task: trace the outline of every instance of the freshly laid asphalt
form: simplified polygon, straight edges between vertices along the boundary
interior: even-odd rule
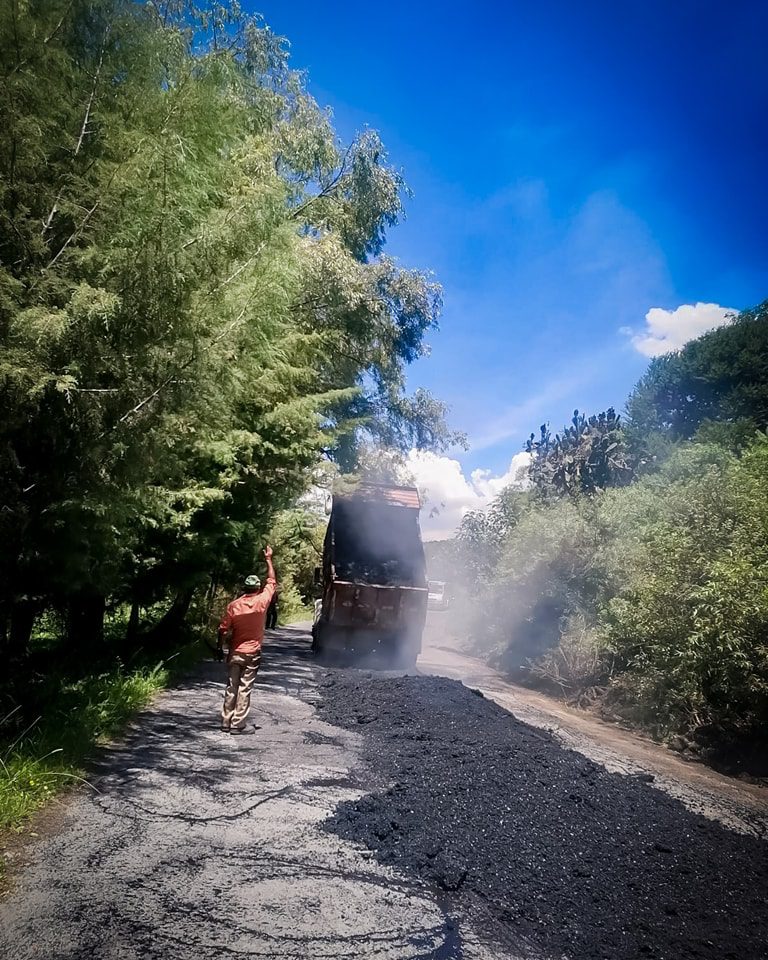
[[[482,944],[469,922],[428,887],[379,864],[367,851],[325,831],[322,824],[340,802],[363,795],[365,778],[359,756],[363,738],[320,721],[313,706],[317,679],[323,674],[311,657],[308,633],[283,629],[269,637],[253,700],[252,720],[260,727],[252,735],[235,737],[220,732],[218,719],[225,679],[222,665],[206,663],[183,683],[160,696],[121,740],[102,752],[89,775],[90,784],[33,822],[35,838],[15,861],[12,892],[0,905],[0,960],[225,960],[262,958],[336,960],[518,960],[519,954]]]
[[[364,844],[381,863],[442,890],[486,920],[486,933],[520,938],[543,955],[587,960],[721,958],[764,960],[768,955],[768,845],[763,840],[738,834],[689,810],[642,778],[618,775],[558,744],[550,734],[517,721],[511,714],[456,681],[437,677],[389,677],[354,671],[334,671],[321,683],[319,714],[329,724],[364,733],[364,760],[386,786],[361,798],[343,802],[324,826],[335,835]]]

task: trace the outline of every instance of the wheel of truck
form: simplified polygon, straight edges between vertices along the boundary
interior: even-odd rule
[[[312,628],[312,651],[315,656],[321,656],[323,652],[323,626],[321,622],[316,622]]]
[[[413,672],[416,670],[417,654],[415,653],[403,653],[399,660],[398,669],[409,672]]]
[[[397,658],[398,668],[410,672],[416,670],[416,664],[420,649],[420,645],[416,644],[412,639],[406,636],[402,639],[398,649]]]
[[[333,645],[329,643],[334,629],[330,624],[320,621],[315,625],[312,650],[315,656],[323,659],[327,662],[334,657],[333,650]]]

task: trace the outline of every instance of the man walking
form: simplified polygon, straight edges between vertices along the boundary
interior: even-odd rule
[[[276,581],[272,559],[272,549],[268,545],[264,551],[268,572],[266,585],[262,590],[259,578],[254,575],[246,577],[244,594],[229,604],[218,630],[218,649],[222,648],[225,639],[229,636],[228,679],[221,716],[221,731],[239,734],[246,732],[246,720],[250,707],[251,690],[259,668],[267,610],[275,593]]]

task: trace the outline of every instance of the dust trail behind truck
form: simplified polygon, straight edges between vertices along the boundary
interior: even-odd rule
[[[420,500],[416,488],[361,483],[349,494],[335,495],[324,543],[321,583],[323,600],[318,604],[313,631],[313,648],[316,652],[363,656],[376,652],[383,664],[412,668],[420,651],[427,606],[426,565],[419,524]]]

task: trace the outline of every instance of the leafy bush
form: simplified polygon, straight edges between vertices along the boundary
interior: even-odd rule
[[[749,727],[768,723],[768,441],[762,437],[739,460],[722,450],[695,445],[679,452],[659,474],[626,491],[617,491],[606,498],[605,512],[613,521],[613,543],[609,552],[622,585],[601,613],[607,642],[625,668],[632,695],[652,711],[653,721],[663,730],[712,724]]]
[[[20,730],[15,729],[15,714],[7,715],[0,724],[0,831],[13,827],[67,786],[84,782],[84,765],[96,745],[118,734],[133,715],[150,701],[154,694],[166,686],[173,670],[195,654],[189,648],[181,658],[127,669],[121,666],[97,675],[86,676],[76,680],[60,681],[50,678],[46,692],[46,713]]]
[[[651,435],[659,433],[673,439],[693,439],[704,423],[720,423],[724,433],[738,434],[746,420],[762,430],[768,427],[768,301],[743,312],[729,323],[687,343],[682,349],[653,359],[644,375],[635,387],[627,402],[629,437],[642,443]]]
[[[443,405],[422,389],[406,394],[405,368],[423,354],[441,308],[441,290],[427,273],[404,268],[382,252],[388,231],[401,217],[407,188],[375,132],[368,128],[343,149],[325,111],[309,96],[304,76],[290,67],[286,42],[233,0],[212,5],[127,3],[110,0],[53,0],[36,4],[0,4],[0,57],[7,66],[0,106],[0,180],[14,189],[0,189],[0,442],[0,654],[23,659],[37,619],[52,610],[61,615],[70,639],[100,647],[105,610],[126,602],[134,609],[130,641],[140,633],[140,613],[158,602],[173,606],[167,625],[181,623],[193,590],[231,589],[254,562],[275,517],[308,488],[318,462],[329,459],[351,470],[362,447],[437,448],[449,440]]]
[[[676,449],[660,469],[633,484],[588,497],[530,500],[502,541],[489,584],[481,594],[484,649],[491,659],[520,678],[560,689],[568,698],[605,691],[614,709],[663,736],[676,731],[710,727],[742,734],[768,729],[768,438],[759,434],[740,457],[719,444],[691,443]]]
[[[589,702],[604,692],[613,668],[612,659],[607,655],[599,633],[584,614],[576,613],[564,619],[558,644],[530,664],[530,673],[532,677],[549,687],[554,687],[566,698],[582,704]]]
[[[549,503],[532,501],[529,510],[509,532],[502,548],[494,579],[489,588],[486,643],[494,649],[498,662],[508,669],[526,671],[528,660],[537,657],[558,642],[562,617],[593,610],[606,580],[599,559],[600,538],[593,501],[563,499]]]

